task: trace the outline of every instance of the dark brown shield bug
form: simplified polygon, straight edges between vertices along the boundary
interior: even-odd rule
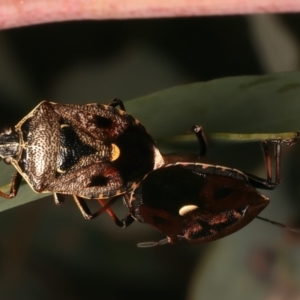
[[[156,147],[154,141],[140,122],[124,111],[123,103],[116,99],[108,105],[95,104],[79,105],[61,104],[44,101],[37,106],[14,127],[0,133],[0,156],[5,162],[13,165],[18,170],[12,180],[10,193],[0,192],[0,196],[7,198],[12,198],[16,196],[22,176],[36,193],[54,193],[55,203],[60,204],[63,200],[61,196],[65,194],[73,195],[74,199],[83,215],[87,220],[99,214],[91,214],[83,199],[106,199],[126,193],[142,180],[145,175],[163,164],[162,156]]]
[[[127,202],[131,215],[136,220],[151,225],[168,237],[158,242],[142,243],[138,246],[145,247],[168,243],[179,243],[183,242],[192,243],[208,242],[221,238],[239,230],[257,217],[261,219],[258,215],[269,203],[269,198],[258,192],[257,188],[272,190],[279,184],[280,176],[280,153],[282,144],[291,145],[295,140],[272,140],[262,142],[266,161],[267,179],[263,179],[253,175],[244,173],[238,170],[221,166],[198,163],[176,163],[150,172],[133,192]],[[274,151],[276,164],[276,179],[272,183],[271,157],[272,147]],[[284,225],[268,220],[270,222],[285,227]]]
[[[265,219],[257,216],[269,204],[269,198],[257,191],[257,188],[271,190],[278,186],[280,179],[280,157],[282,145],[290,145],[294,143],[294,139],[288,140],[270,140],[261,142],[265,157],[267,173],[267,180],[229,167],[192,162],[183,162],[173,163],[161,168],[154,170],[147,174],[143,180],[133,191],[129,196],[125,194],[125,204],[129,210],[129,214],[121,221],[110,211],[111,216],[118,225],[122,223],[124,228],[135,220],[152,226],[168,237],[158,242],[139,243],[139,247],[147,247],[169,243],[198,243],[216,240],[237,231],[256,218]],[[206,148],[202,134],[201,127],[195,126],[194,130],[197,135],[203,154]],[[275,154],[275,181],[272,180],[271,156]],[[274,224],[286,227],[282,224],[267,220]]]
[[[129,209],[133,217],[137,220],[151,225],[166,235],[167,239],[159,243],[176,243],[183,242],[196,243],[212,241],[233,233],[246,225],[256,217],[269,203],[269,199],[257,191],[251,177],[237,170],[220,166],[197,163],[178,163],[150,172],[134,191],[128,203]]]

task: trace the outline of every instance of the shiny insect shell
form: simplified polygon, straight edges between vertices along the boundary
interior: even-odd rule
[[[16,195],[22,176],[35,192],[42,193],[50,192],[54,194],[57,203],[59,194],[71,194],[78,203],[78,197],[86,199],[104,199],[125,193],[136,185],[150,171],[160,166],[163,162],[161,155],[155,146],[155,143],[144,127],[135,119],[124,111],[116,108],[117,104],[123,107],[123,103],[119,100],[115,100],[109,105],[94,104],[80,105],[59,104],[52,102],[43,101],[18,123],[14,128],[3,131],[0,135],[0,156],[7,163],[12,163],[17,170],[11,185],[11,190],[9,194],[0,192],[1,197],[11,198]]]
[[[186,242],[193,243],[209,242],[221,238],[239,230],[253,220],[269,203],[269,199],[256,190],[256,184],[258,177],[247,175],[238,170],[220,166],[198,163],[176,163],[150,172],[135,190],[126,204],[129,208],[132,217],[138,221],[149,224],[167,236],[168,238],[157,243],[142,243],[141,246],[152,246],[157,244]],[[260,180],[257,185],[262,188]]]

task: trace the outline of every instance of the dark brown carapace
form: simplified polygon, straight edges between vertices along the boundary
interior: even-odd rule
[[[150,224],[168,237],[168,242],[173,243],[185,242],[196,243],[212,241],[233,233],[246,225],[256,217],[269,203],[269,198],[258,192],[249,181],[249,176],[237,170],[219,166],[196,163],[177,163],[151,172],[134,191],[128,203],[129,208],[134,218],[141,222]]]

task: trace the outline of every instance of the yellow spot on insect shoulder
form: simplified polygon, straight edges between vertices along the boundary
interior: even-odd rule
[[[114,144],[111,144],[112,149],[111,152],[111,161],[114,161],[119,158],[120,154],[120,150],[118,146]]]

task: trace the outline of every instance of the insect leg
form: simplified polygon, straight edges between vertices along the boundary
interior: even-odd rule
[[[91,213],[90,209],[89,208],[84,199],[75,195],[73,195],[74,200],[80,211],[85,219],[89,220],[94,218],[96,217],[107,210],[118,198],[117,197],[113,198],[108,202],[107,202],[105,206],[104,206],[95,213]]]
[[[110,207],[112,205],[117,201],[119,197],[115,197],[111,198],[108,202],[104,200],[100,199],[96,199],[102,207],[97,211],[95,213],[91,213],[90,209],[89,208],[84,199],[81,198],[75,195],[73,195],[74,200],[83,216],[85,219],[90,220],[98,216],[104,212],[107,212],[108,214],[113,220],[117,226],[122,227],[128,227],[134,220],[130,213],[122,220],[118,218]]]
[[[4,198],[9,199],[13,198],[17,195],[18,189],[19,189],[22,178],[22,177],[17,171],[13,176],[11,183],[10,192],[8,194],[1,191],[0,192],[0,196]]]
[[[201,157],[206,155],[207,148],[207,144],[205,140],[205,138],[203,132],[202,126],[196,125],[194,125],[193,128],[193,130],[198,140],[200,148],[199,155]]]
[[[163,157],[166,165],[168,164],[172,164],[176,163],[180,161],[190,162],[194,162],[199,161],[200,158],[206,155],[207,146],[202,127],[198,125],[193,125],[192,129],[198,140],[199,146],[199,152],[198,154],[184,153],[172,153],[164,154]]]
[[[64,195],[62,194],[53,193],[54,201],[56,205],[60,205],[64,203]]]
[[[116,216],[113,210],[109,207],[105,210],[118,227],[126,228],[134,222],[134,219],[130,213],[127,214],[126,217],[121,220]],[[105,200],[101,199],[98,199],[99,204],[103,206],[102,208],[106,205]]]
[[[257,188],[266,189],[270,190],[275,189],[279,185],[280,181],[280,175],[281,153],[281,149],[282,145],[290,146],[295,143],[293,139],[289,140],[283,140],[277,139],[279,140],[265,140],[261,142],[265,160],[267,176],[267,179],[264,179],[251,174],[247,174],[250,183]],[[275,181],[272,180],[272,153],[275,158]]]
[[[272,174],[271,157],[271,153],[270,149],[272,145],[275,158],[275,181],[273,184],[276,187],[280,182],[280,173],[281,153],[281,145],[282,147],[280,140],[278,141],[263,141],[262,144],[263,149],[266,163],[267,177],[268,183],[272,184]]]
[[[119,98],[115,98],[107,105],[114,107],[115,107],[119,106],[121,110],[125,111],[125,107],[122,100],[118,99]]]

